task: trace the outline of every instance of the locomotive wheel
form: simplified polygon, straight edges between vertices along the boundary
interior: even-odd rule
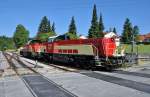
[[[90,62],[85,62],[84,65],[84,69],[91,69],[92,68],[90,64],[88,63]]]
[[[51,56],[49,56],[49,62],[52,63],[53,63],[53,57]]]
[[[106,71],[110,71],[110,72],[113,70],[113,66],[112,65],[108,65],[105,67]]]

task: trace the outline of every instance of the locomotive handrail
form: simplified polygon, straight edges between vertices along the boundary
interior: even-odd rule
[[[91,44],[94,48],[95,50],[96,48],[96,52],[95,56],[98,57],[99,53],[98,55],[98,49],[95,45]],[[94,51],[94,53],[95,53],[95,52]]]

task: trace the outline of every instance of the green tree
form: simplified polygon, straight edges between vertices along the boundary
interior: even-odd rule
[[[138,38],[139,32],[139,27],[138,26],[134,26],[133,29],[134,40],[137,41],[139,40],[139,36]]]
[[[77,30],[74,17],[72,17],[71,22],[69,26],[68,33],[70,33],[77,36]]]
[[[12,38],[11,38],[4,36],[0,36],[0,50],[3,50],[1,51],[11,49],[15,49],[14,43]]]
[[[45,15],[42,19],[38,29],[38,33],[39,32],[45,33],[52,32],[50,22],[46,16]]]
[[[50,21],[48,19],[46,16],[44,16],[41,21],[40,25],[39,24],[38,33],[37,32],[36,39],[42,40],[41,41],[47,41],[48,37],[53,36],[57,34],[55,33],[55,24],[53,24],[53,26],[51,27]],[[53,27],[53,28],[52,28]]]
[[[55,28],[56,30],[55,25],[55,23],[53,22],[52,28],[52,32],[56,33],[55,32]]]
[[[23,25],[19,24],[19,26],[18,24],[14,33],[13,38],[16,48],[17,47],[18,48],[26,44],[28,40],[29,36],[29,31],[27,30],[26,29]]]
[[[38,36],[35,38],[43,42],[46,42],[50,36],[54,36],[50,33],[38,33]]]
[[[56,30],[55,26],[55,23],[53,21],[52,27],[52,31],[54,34],[55,35],[56,35],[55,28]]]
[[[96,5],[94,4],[93,12],[91,24],[90,28],[88,32],[88,37],[91,38],[97,38],[98,33],[99,31],[97,19],[97,14]]]
[[[69,37],[71,40],[76,39],[78,39],[78,36],[74,34],[67,32],[66,35],[69,36]]]
[[[116,35],[117,33],[116,28],[114,26],[113,31]]]
[[[132,38],[131,35],[132,37],[132,32],[133,28],[132,30],[132,24],[128,18],[125,20],[125,22],[123,27],[122,40],[124,42],[129,42],[127,43],[131,42]]]
[[[46,34],[48,32],[52,32],[52,28],[49,20],[48,19],[48,23],[47,26],[48,24],[47,28],[44,28],[48,30],[47,31]],[[45,31],[46,31],[47,30],[45,30]]]
[[[103,31],[104,31],[104,27],[102,15],[101,13],[100,16],[98,24],[98,29],[99,31],[97,37],[103,37],[104,36]]]

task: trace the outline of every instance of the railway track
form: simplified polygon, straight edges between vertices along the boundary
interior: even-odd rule
[[[37,65],[35,61],[37,61],[39,63],[45,64],[45,65],[56,68],[57,69],[62,71],[65,71],[65,72],[79,72],[83,70],[81,68],[75,68],[75,67],[72,67],[68,65],[64,65],[59,63],[54,63],[54,64],[51,64],[48,62],[39,59],[38,61],[34,59],[29,59],[35,62],[30,62],[30,61],[24,60],[26,62],[33,65],[34,66]],[[18,60],[19,58],[24,58],[24,57],[22,57],[16,53],[11,53],[14,54],[17,60],[21,63],[22,63],[22,61]],[[38,67],[40,67],[39,65]],[[83,69],[84,70],[84,69]]]
[[[100,71],[84,71],[80,70],[82,71],[76,72],[76,74],[88,76],[88,77],[93,78],[106,82],[118,85],[119,86],[130,88],[142,92],[150,94],[150,84],[147,82],[144,83],[144,80],[134,80],[131,78],[130,77],[126,78],[127,77],[122,75],[133,76],[135,76],[132,78],[139,77],[147,79],[149,78],[149,74],[140,73],[136,72],[120,71],[116,71],[103,73]],[[35,72],[29,75],[29,74],[20,75],[23,80],[34,94],[38,96],[36,97],[50,97],[45,95],[55,95],[51,97],[72,97],[77,96],[73,94],[64,89],[55,83],[53,81],[48,79],[38,72]],[[59,91],[59,92],[63,90],[66,93],[72,94],[70,95],[72,96],[68,96],[67,94],[61,94],[58,96],[55,96],[56,92],[56,91],[51,91],[52,90],[57,90],[57,86],[59,89],[57,92]],[[17,62],[20,64],[23,64],[22,60],[18,59],[16,54],[15,57],[16,61],[17,59],[21,62]],[[69,71],[64,69],[60,68],[54,66],[54,67],[60,69],[58,70],[63,70],[69,72],[71,71]],[[49,89],[49,93],[45,93],[41,94],[40,92],[43,92],[47,90]],[[35,65],[34,63],[27,61],[26,62],[30,64]],[[121,77],[118,75],[115,74],[119,74],[124,77]],[[39,90],[41,91],[34,90],[35,88]],[[30,69],[34,69],[36,68],[31,68],[30,66]],[[42,90],[43,88],[46,89],[46,90]],[[29,68],[25,67],[23,67],[27,69]],[[60,96],[61,95],[66,95],[64,96]],[[51,92],[51,94],[49,94],[50,92]]]
[[[69,67],[56,65],[55,64],[51,64],[45,63],[41,61],[40,62],[40,63],[47,64],[47,65],[55,68],[61,70],[68,72],[77,72],[81,70],[78,69]],[[30,64],[35,65],[35,63],[27,61],[26,59],[25,61]]]
[[[20,78],[25,84],[33,95],[35,97],[78,97],[57,84],[50,80],[34,69],[35,68],[30,67],[21,61],[19,57],[15,55],[11,55],[7,53],[4,53],[4,55],[6,58],[8,62],[12,68],[16,73],[16,75],[20,77]],[[17,67],[14,63],[12,59],[16,60],[22,67]],[[30,71],[27,73],[23,73],[18,69],[22,69],[20,68],[24,68],[24,70]]]
[[[19,75],[31,74],[34,73],[32,74],[36,73],[34,74],[38,73],[33,69],[20,62],[19,59],[15,58],[15,56],[7,54],[8,53],[3,53],[10,66],[10,68],[11,68],[15,71],[16,75],[21,76]],[[23,71],[28,71],[26,72],[21,72]],[[18,62],[17,66],[15,63],[17,63]],[[31,72],[30,73],[30,71],[31,71]]]

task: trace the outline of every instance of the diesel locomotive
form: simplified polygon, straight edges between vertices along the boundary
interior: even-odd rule
[[[96,68],[94,67],[99,66],[106,67],[107,69],[111,69],[120,65],[124,63],[124,53],[122,49],[118,49],[120,45],[119,39],[115,37],[111,37],[109,38],[105,37],[101,38],[82,39],[78,39],[70,40],[68,36],[66,35],[59,35],[61,36],[57,36],[49,37],[47,42],[42,42],[38,40],[32,40],[27,43],[20,51],[20,54],[25,57],[41,58],[46,59],[50,62],[55,62],[70,63],[68,64],[82,67],[89,68]]]

